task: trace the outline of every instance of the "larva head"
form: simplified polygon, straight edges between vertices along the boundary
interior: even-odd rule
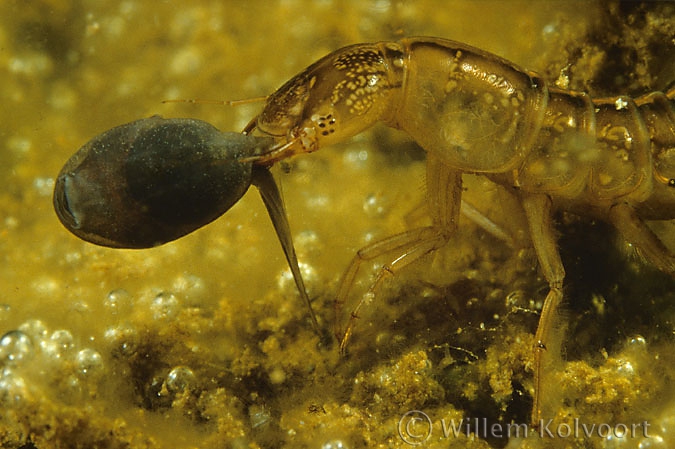
[[[324,57],[290,80],[268,98],[265,108],[257,118],[256,126],[262,133],[277,138],[281,145],[288,143],[273,161],[296,153],[316,151],[319,147],[342,141],[366,129],[379,120],[386,120],[393,105],[392,89],[400,87],[402,82],[402,53],[396,44],[360,44],[341,49]]]

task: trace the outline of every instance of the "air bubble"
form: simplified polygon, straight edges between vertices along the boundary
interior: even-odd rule
[[[321,446],[321,449],[347,449],[348,447],[345,443],[340,440],[332,440],[325,443]]]
[[[6,148],[8,148],[12,151],[20,155],[28,153],[33,147],[33,143],[29,138],[15,135],[9,138],[6,143]]]
[[[362,169],[366,167],[369,156],[368,151],[364,150],[354,150],[350,151],[346,151],[344,154],[343,159],[346,165],[350,165],[354,169]]]
[[[117,326],[107,328],[104,332],[104,338],[112,347],[116,348],[114,351],[124,356],[129,356],[136,352],[138,346],[136,329],[132,326],[128,324],[121,324]]]
[[[199,305],[207,294],[207,289],[202,278],[192,274],[184,273],[176,278],[173,283],[173,290],[181,295],[187,305],[195,307]]]
[[[185,366],[177,366],[168,373],[166,381],[166,387],[168,391],[175,394],[182,393],[183,391],[191,389],[195,383],[195,376],[191,369]]]
[[[193,46],[189,46],[178,50],[174,53],[173,58],[169,63],[170,70],[175,74],[184,76],[197,73],[200,69],[203,63],[203,58],[198,48]]]
[[[44,339],[40,342],[40,346],[44,354],[55,359],[60,359],[73,349],[74,346],[72,334],[66,330],[57,330],[52,333],[49,339]]]
[[[73,347],[73,336],[68,330],[60,329],[53,332],[50,338],[50,340],[59,345],[62,349],[66,350]]]
[[[0,340],[0,363],[11,365],[15,365],[29,359],[33,354],[33,342],[26,334],[18,330],[13,330],[6,333]]]
[[[54,179],[50,177],[38,177],[33,180],[33,185],[38,194],[44,197],[51,197],[54,187]]]
[[[10,313],[12,312],[11,306],[7,304],[0,304],[0,322],[6,322],[8,321],[10,317]]]
[[[636,335],[629,340],[629,345],[632,347],[639,348],[643,349],[646,348],[646,340],[640,335]]]
[[[311,265],[304,263],[299,263],[298,266],[308,294],[312,297],[311,286],[319,283],[319,276],[315,268]],[[279,290],[285,293],[291,291],[297,291],[297,288],[292,272],[287,268],[282,271],[277,280],[277,283]]]
[[[34,291],[38,294],[42,296],[53,296],[57,294],[61,291],[61,286],[59,281],[51,277],[44,276],[37,279],[32,283],[32,287]]]
[[[0,374],[0,403],[2,403],[4,408],[8,406],[15,406],[21,403],[27,392],[27,387],[24,379],[15,373],[11,369],[5,368]]]
[[[67,378],[63,384],[63,388],[62,392],[69,395],[66,399],[67,402],[71,401],[77,397],[80,397],[83,391],[83,387],[81,381],[76,377],[70,374]]]
[[[644,438],[638,445],[638,449],[665,449],[667,446],[663,437],[659,435],[651,435]]]
[[[18,330],[24,333],[28,336],[34,340],[39,340],[46,337],[48,333],[46,325],[41,320],[35,319],[31,319],[23,323],[19,326]]]
[[[164,320],[174,318],[178,313],[180,304],[177,298],[174,294],[167,292],[162,292],[155,297],[150,307],[153,314],[153,319],[158,320]]]
[[[320,238],[316,232],[312,230],[304,230],[298,234],[294,240],[296,251],[299,257],[303,258],[310,257],[317,257],[322,253],[323,245]]]
[[[83,314],[88,313],[92,310],[91,309],[88,303],[83,301],[79,301],[72,304],[69,309],[69,312],[75,312],[79,314]]]
[[[85,375],[89,375],[96,371],[100,370],[103,365],[102,357],[98,352],[90,348],[86,348],[81,350],[77,353],[76,360],[78,368],[80,374]]]
[[[113,315],[124,314],[131,312],[133,299],[131,294],[127,290],[121,288],[110,291],[103,302],[104,307]]]
[[[388,213],[389,209],[389,202],[387,199],[387,197],[381,194],[369,194],[365,199],[363,203],[363,210],[369,218],[380,218],[384,216]]]
[[[617,372],[627,377],[631,377],[635,374],[635,370],[631,362],[626,360],[619,360],[618,363]]]

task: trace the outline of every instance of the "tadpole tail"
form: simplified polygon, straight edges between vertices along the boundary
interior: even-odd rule
[[[253,165],[252,178],[252,183],[258,188],[282,247],[293,276],[296,285],[301,296],[308,306],[313,327],[318,336],[322,337],[321,331],[315,315],[301,275],[289,225],[281,195],[270,171],[263,166]]]

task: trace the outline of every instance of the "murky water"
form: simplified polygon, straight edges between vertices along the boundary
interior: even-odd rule
[[[566,362],[550,376],[547,399],[557,423],[596,425],[590,437],[563,436],[567,427],[548,427],[554,434],[506,435],[506,423],[528,423],[531,402],[533,334],[546,288],[531,250],[510,248],[465,219],[448,247],[396,277],[365,310],[345,358],[339,357],[335,342],[321,344],[311,326],[260,198],[254,189],[218,221],[174,243],[143,251],[104,249],[81,241],[64,230],[53,211],[51,195],[55,176],[69,156],[92,137],[116,125],[152,115],[200,118],[226,131],[240,131],[263,105],[255,102],[234,107],[208,104],[162,103],[166,99],[232,100],[267,95],[316,59],[346,44],[418,35],[437,36],[465,42],[500,55],[556,81],[600,95],[639,94],[664,87],[675,78],[673,7],[652,5],[650,13],[637,4],[604,7],[588,2],[352,1],[76,1],[8,1],[0,4],[0,171],[5,187],[0,193],[0,402],[1,447],[86,448],[308,447],[317,448],[406,447],[433,427],[424,447],[555,447],[672,448],[675,395],[672,388],[675,309],[673,280],[641,264],[607,226],[563,215],[559,217],[563,258],[567,269]],[[275,173],[283,191],[305,282],[323,328],[332,333],[334,295],[340,276],[358,248],[424,220],[424,153],[400,133],[378,127],[347,142],[278,164]],[[495,186],[480,178],[466,180],[467,198],[516,235],[523,232],[516,211]],[[674,225],[667,223],[655,227],[672,249],[675,245]],[[485,423],[502,425],[502,436],[485,429]],[[368,272],[358,280],[357,291],[369,286]]]

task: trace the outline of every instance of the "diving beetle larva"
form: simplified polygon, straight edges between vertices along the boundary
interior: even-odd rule
[[[549,86],[541,77],[499,57],[464,44],[439,38],[424,37],[349,46],[327,55],[290,80],[268,98],[263,110],[243,131],[273,137],[276,143],[265,153],[247,159],[257,164],[269,164],[295,154],[308,153],[351,137],[380,122],[408,133],[427,153],[427,202],[433,225],[409,230],[369,245],[358,252],[344,274],[336,296],[336,335],[344,352],[360,309],[384,280],[412,262],[446,244],[456,230],[461,201],[462,173],[480,174],[511,191],[522,205],[540,267],[549,285],[535,337],[535,382],[532,421],[537,423],[541,415],[541,377],[545,356],[558,357],[546,351],[557,310],[563,297],[564,269],[557,247],[551,213],[558,209],[609,221],[655,267],[675,277],[675,256],[641,220],[669,220],[675,218],[675,88],[634,98],[623,96],[593,99],[588,94]],[[340,321],[340,313],[362,262],[383,256],[388,258],[366,295],[359,300],[345,326]]]

